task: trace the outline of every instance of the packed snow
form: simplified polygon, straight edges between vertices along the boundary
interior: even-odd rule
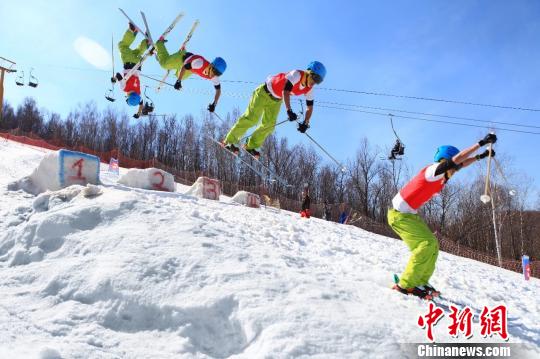
[[[107,173],[107,166],[102,164],[100,186],[73,186],[36,195],[21,190],[8,190],[8,185],[32,173],[48,152],[0,139],[0,319],[0,358],[276,358],[307,357],[330,358],[389,358],[406,357],[400,344],[428,342],[425,330],[417,326],[418,317],[427,314],[428,302],[391,291],[392,275],[404,269],[409,253],[401,241],[369,233],[358,228],[317,219],[301,219],[299,214],[272,208],[249,208],[223,196],[214,201],[187,194],[189,187],[178,184],[175,193],[132,188],[117,182],[118,176]],[[530,356],[540,357],[539,279],[524,281],[523,275],[441,252],[432,282],[447,297],[478,312],[484,306],[507,305],[510,343],[526,343]],[[453,338],[448,333],[448,322],[443,319],[433,330],[436,342],[468,342],[463,337]],[[481,338],[480,325],[476,322],[471,342],[505,342],[497,336]]]

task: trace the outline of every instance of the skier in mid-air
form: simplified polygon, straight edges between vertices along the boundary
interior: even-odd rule
[[[266,82],[259,86],[253,93],[248,107],[244,113],[233,126],[223,141],[225,148],[234,153],[239,153],[238,143],[247,130],[257,124],[262,116],[262,122],[253,133],[245,145],[245,150],[258,159],[260,155],[258,149],[263,143],[267,136],[274,132],[276,121],[283,101],[285,104],[289,121],[295,121],[299,117],[293,112],[290,102],[291,94],[296,96],[305,95],[306,99],[307,109],[305,120],[298,124],[298,131],[304,133],[309,127],[310,119],[312,115],[314,102],[313,89],[316,84],[320,84],[324,80],[326,73],[326,69],[323,64],[317,61],[312,61],[306,70],[294,70],[287,73],[281,73],[267,78]]]
[[[392,201],[393,208],[388,210],[388,223],[397,234],[401,237],[412,253],[407,265],[393,289],[405,294],[411,294],[426,299],[430,299],[441,294],[428,282],[434,272],[439,250],[439,245],[437,239],[427,225],[417,213],[418,209],[435,195],[440,193],[450,178],[459,170],[470,165],[475,162],[489,156],[489,150],[485,150],[483,153],[472,156],[473,153],[486,144],[492,144],[496,142],[497,138],[495,134],[489,134],[477,143],[462,151],[452,146],[442,146],[438,148],[434,158],[434,163],[425,167],[396,194]],[[491,150],[491,156],[495,156],[495,152]]]
[[[189,52],[183,47],[178,51],[172,54],[169,53],[165,46],[166,40],[161,38],[156,42],[157,58],[159,63],[163,69],[170,70],[174,70],[177,78],[174,87],[177,91],[182,88],[182,81],[189,77],[191,74],[195,74],[205,79],[209,80],[214,84],[215,94],[213,102],[209,104],[207,108],[210,112],[214,112],[219,100],[221,93],[221,86],[219,78],[226,70],[227,64],[223,58],[217,56],[211,63],[202,56]]]
[[[132,117],[139,118],[141,114],[147,114],[152,111],[143,111],[143,101],[141,97],[141,86],[139,77],[141,69],[140,67],[127,78],[126,76],[141,60],[143,55],[148,48],[148,40],[145,38],[141,41],[138,47],[134,49],[129,48],[134,41],[138,32],[136,28],[133,24],[129,23],[129,27],[124,34],[123,38],[118,44],[118,46],[123,64],[124,69],[123,74],[118,73],[110,79],[113,83],[118,81],[122,90],[126,93],[126,103],[130,106],[138,106],[138,110]]]

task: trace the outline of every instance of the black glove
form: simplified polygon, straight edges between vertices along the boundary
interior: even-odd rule
[[[297,130],[302,133],[305,133],[309,127],[309,125],[305,123],[305,121],[303,122],[298,124],[298,126]]]
[[[287,113],[289,121],[296,121],[298,117],[296,113],[295,113],[291,110],[287,110]]]
[[[477,143],[481,146],[483,146],[489,143],[493,144],[497,141],[497,137],[495,134],[491,133],[483,137],[485,138],[481,140]]]
[[[129,22],[129,28],[132,32],[136,33],[137,32],[137,28],[136,27],[133,23]]]
[[[179,79],[175,82],[174,87],[176,90],[180,90],[182,87],[181,80]]]
[[[478,154],[474,157],[478,160],[482,159],[489,156],[489,150],[485,150],[482,154]],[[492,148],[491,153],[491,157],[495,157],[495,152]]]
[[[140,116],[139,113],[135,113],[133,116],[133,118],[138,119],[139,119]]]
[[[215,107],[216,107],[215,103],[210,103],[207,108],[209,112],[213,112],[212,113],[215,111]]]
[[[117,72],[115,76],[116,76],[116,80],[121,81],[122,81],[123,78],[121,74]],[[112,79],[111,80],[112,82]]]
[[[115,77],[111,77],[110,81],[111,79],[111,83],[116,83],[116,81],[117,81]]]

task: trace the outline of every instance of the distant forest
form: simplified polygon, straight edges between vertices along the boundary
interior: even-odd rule
[[[196,115],[156,117],[143,117],[136,121],[124,113],[118,113],[111,109],[100,111],[93,102],[80,106],[65,118],[54,112],[38,108],[34,99],[28,97],[17,109],[4,102],[4,114],[0,127],[3,132],[16,130],[19,134],[32,133],[47,141],[59,142],[71,147],[82,145],[94,150],[104,152],[119,148],[123,155],[135,159],[146,160],[154,158],[165,165],[180,171],[203,172],[226,183],[240,183],[245,187],[264,188],[268,196],[292,201],[281,208],[297,210],[303,188],[307,183],[318,217],[322,212],[322,203],[327,202],[332,210],[332,220],[336,220],[341,211],[346,210],[361,228],[363,223],[379,224],[382,228],[386,223],[386,213],[394,196],[404,183],[413,176],[405,159],[393,161],[386,160],[390,152],[374,146],[366,137],[359,141],[356,154],[345,161],[346,171],[331,163],[314,147],[299,144],[291,145],[287,139],[269,136],[262,149],[262,161],[292,186],[286,188],[275,182],[264,183],[256,173],[239,165],[208,137],[221,140],[240,113],[235,109],[225,117],[225,124],[207,112]],[[454,177],[440,194],[424,207],[421,214],[437,235],[487,254],[496,255],[491,205],[485,205],[478,199],[484,190],[485,163],[480,163],[477,168],[468,168]],[[495,214],[502,246],[502,256],[506,259],[519,259],[522,254],[527,254],[533,259],[540,258],[540,201],[533,205],[527,199],[533,191],[527,178],[507,175],[511,187],[493,170],[492,194],[496,204]],[[511,161],[498,158],[505,172],[511,172]],[[515,197],[508,194],[511,188],[517,190]]]

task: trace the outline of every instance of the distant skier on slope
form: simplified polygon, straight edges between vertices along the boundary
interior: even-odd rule
[[[129,23],[129,28],[125,33],[122,39],[118,44],[119,49],[124,68],[123,74],[117,73],[111,80],[113,83],[119,81],[120,87],[126,94],[126,103],[130,106],[138,106],[138,111],[134,114],[133,118],[139,118],[141,114],[147,114],[152,111],[144,111],[143,105],[143,101],[141,97],[141,86],[139,77],[141,68],[134,72],[129,78],[125,78],[126,74],[138,64],[146,50],[148,49],[148,41],[146,38],[142,40],[136,49],[131,49],[130,46],[134,41],[138,32],[133,24]]]
[[[311,201],[309,193],[309,187],[306,186],[303,191],[302,194],[302,203],[301,210],[300,214],[302,218],[310,218],[311,213],[310,212],[310,205]]]
[[[201,56],[188,52],[183,48],[172,54],[169,53],[164,44],[167,41],[161,38],[156,43],[157,56],[158,61],[162,68],[175,71],[177,79],[174,86],[176,90],[182,89],[182,81],[189,77],[191,74],[195,74],[205,79],[209,80],[214,84],[215,94],[213,102],[209,104],[207,108],[210,112],[214,112],[221,94],[221,86],[219,78],[225,71],[227,67],[225,60],[220,57],[216,57],[211,63]]]
[[[462,151],[452,146],[442,146],[438,148],[434,158],[435,163],[425,167],[410,181],[406,184],[392,200],[393,208],[388,211],[388,223],[397,234],[401,237],[412,253],[407,265],[393,289],[405,294],[411,294],[428,300],[440,293],[428,283],[434,271],[439,249],[439,245],[436,237],[418,214],[417,210],[437,193],[441,192],[448,181],[457,171],[479,160],[489,156],[489,150],[470,158],[473,153],[486,144],[495,143],[497,139],[496,134],[489,134],[477,143]],[[496,155],[492,149],[491,156]]]
[[[325,78],[326,70],[323,64],[317,61],[312,61],[306,70],[294,70],[287,73],[281,73],[267,78],[266,82],[258,87],[253,93],[247,109],[230,130],[223,142],[227,149],[235,153],[239,153],[238,143],[247,130],[257,124],[262,116],[262,122],[253,133],[245,146],[246,151],[257,158],[261,155],[257,149],[262,145],[267,136],[273,132],[280,109],[282,100],[285,104],[289,121],[297,120],[297,114],[293,112],[290,102],[291,94],[298,96],[305,95],[306,99],[307,109],[305,120],[297,126],[298,131],[304,133],[309,127],[310,119],[312,115],[314,102],[313,89],[316,84],[320,84]]]

